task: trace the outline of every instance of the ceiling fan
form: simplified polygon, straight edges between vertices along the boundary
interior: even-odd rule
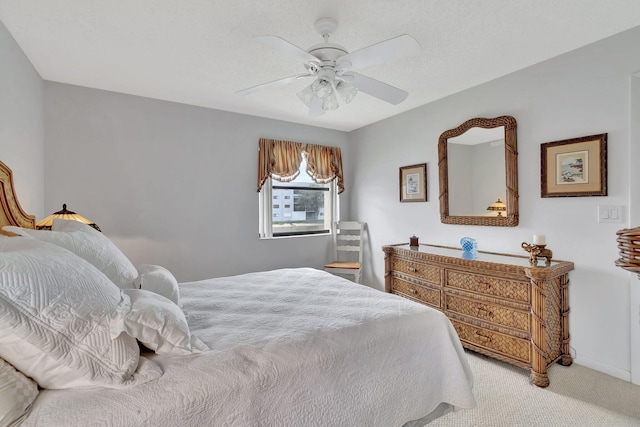
[[[241,90],[235,93],[242,95],[248,95],[262,89],[284,85],[299,79],[308,78],[315,78],[311,84],[296,95],[308,106],[310,116],[320,116],[326,111],[338,109],[339,105],[336,93],[347,103],[351,102],[356,95],[360,91],[392,104],[398,104],[407,98],[407,92],[370,77],[360,74],[354,71],[385,62],[418,54],[421,50],[420,43],[409,35],[404,34],[349,53],[345,48],[337,44],[329,43],[329,37],[337,30],[338,22],[332,18],[320,18],[315,23],[315,28],[324,39],[323,43],[313,46],[306,51],[277,36],[257,36],[256,39],[266,45],[279,50],[303,62],[307,73],[294,75]]]

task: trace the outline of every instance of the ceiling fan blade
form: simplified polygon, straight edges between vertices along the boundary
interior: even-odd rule
[[[382,63],[402,58],[419,54],[422,49],[418,41],[410,35],[404,34],[352,52],[341,57],[336,61],[340,64],[346,61],[351,64],[350,69],[355,70],[361,69]]]
[[[269,82],[257,85],[252,87],[234,92],[239,95],[244,96],[249,95],[263,89],[270,87],[276,87],[284,85],[301,78],[312,77],[312,74],[298,74],[300,75],[295,75]]]
[[[256,36],[255,39],[268,46],[275,48],[288,55],[293,57],[306,64],[313,62],[318,62],[318,58],[310,54],[304,50],[281,38],[276,36]]]
[[[408,97],[408,92],[402,90],[372,78],[371,78],[355,72],[350,74],[354,76],[353,84],[357,87],[359,91],[363,92],[387,102],[395,105],[404,101]]]
[[[322,115],[325,113],[322,107],[323,102],[322,99],[314,95],[311,101],[309,112],[309,116],[312,117],[317,117]]]

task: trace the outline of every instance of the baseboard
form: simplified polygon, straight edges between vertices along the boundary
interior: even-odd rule
[[[625,381],[631,382],[631,373],[622,369],[615,368],[587,358],[581,357],[574,358],[574,363],[606,374]]]

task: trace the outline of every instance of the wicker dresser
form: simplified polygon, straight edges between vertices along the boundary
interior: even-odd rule
[[[568,304],[568,272],[573,269],[573,262],[553,261],[549,267],[530,267],[529,257],[482,252],[473,259],[464,259],[460,249],[422,244],[415,249],[406,244],[384,246],[385,260],[385,290],[440,310],[448,316],[455,328],[464,347],[529,370],[532,383],[545,388],[549,383],[547,367],[557,361],[564,365],[569,365],[573,362],[569,351]]]

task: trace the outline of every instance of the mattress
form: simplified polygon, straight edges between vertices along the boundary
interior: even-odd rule
[[[402,298],[360,285],[315,269],[302,268],[275,270],[180,284],[180,299],[192,332],[210,347],[210,351],[186,356],[161,356],[150,353],[144,355],[160,366],[164,372],[160,378],[128,389],[42,390],[23,426],[326,426],[363,425],[375,427],[401,426],[416,420],[421,424],[447,411],[474,407],[473,380],[462,346],[449,320],[440,312]]]

